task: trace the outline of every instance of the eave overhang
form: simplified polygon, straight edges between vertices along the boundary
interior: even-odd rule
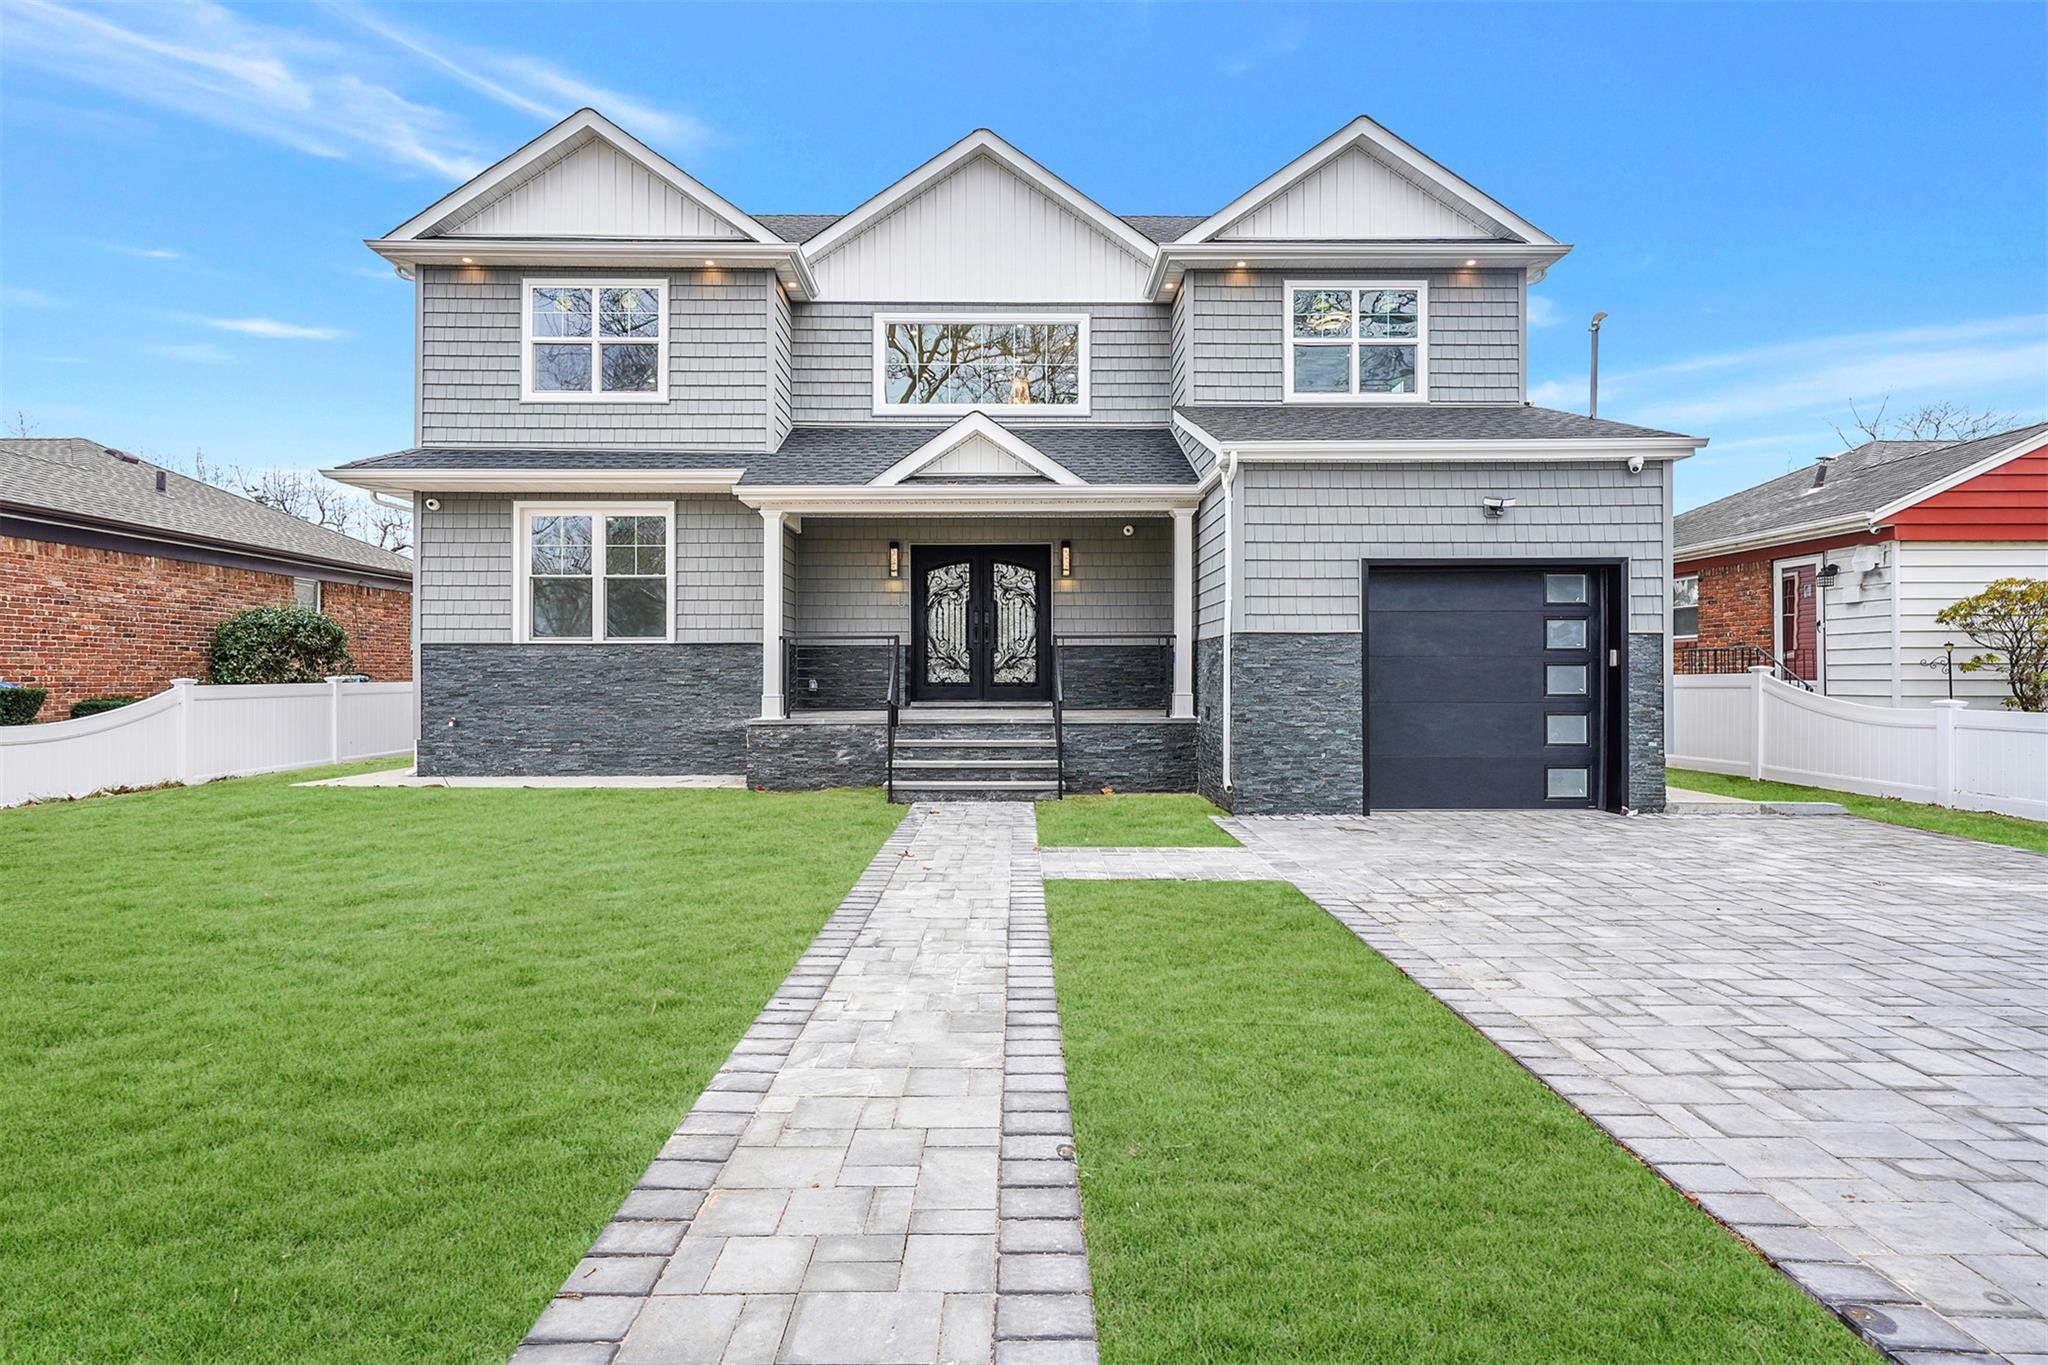
[[[731,491],[745,472],[743,468],[709,469],[605,469],[375,468],[345,467],[320,471],[325,478],[369,491],[398,493],[439,492],[699,493]]]
[[[1095,516],[1162,513],[1198,506],[1203,492],[1199,484],[1081,486],[996,484],[978,487],[966,480],[941,486],[741,485],[733,493],[745,505],[763,510],[824,515],[953,515],[957,514]]]
[[[686,269],[772,269],[792,299],[809,300],[816,296],[816,284],[800,244],[739,242],[726,239],[469,238],[370,238],[364,243],[409,279],[421,265]]]
[[[1877,534],[1883,527],[1870,514],[1858,513],[1853,515],[1773,529],[1694,545],[1674,546],[1674,562],[1698,560],[1751,550],[1757,550],[1837,535],[1864,533]]]
[[[1412,242],[1335,241],[1304,241],[1168,243],[1161,244],[1146,283],[1147,296],[1157,302],[1168,301],[1187,270],[1228,268],[1263,269],[1372,269],[1381,268],[1460,269],[1472,262],[1474,268],[1520,268],[1529,284],[1541,282],[1549,267],[1571,250],[1571,245],[1476,241]]]
[[[1341,440],[1235,441],[1217,437],[1177,412],[1172,423],[1215,455],[1247,463],[1527,462],[1674,461],[1689,457],[1708,443],[1704,438],[1655,437],[1564,439]]]

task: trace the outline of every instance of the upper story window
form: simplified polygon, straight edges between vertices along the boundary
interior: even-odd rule
[[[666,282],[661,280],[530,280],[524,280],[523,398],[527,401],[664,401],[667,384]]]
[[[1697,638],[1699,611],[1699,577],[1694,575],[1674,578],[1671,582],[1671,627],[1674,638]]]
[[[1085,415],[1088,410],[1088,321],[1084,315],[1012,314],[969,316],[941,315],[877,315],[875,322],[874,412],[879,415],[894,413],[958,414],[974,410],[1017,413],[1042,410],[1067,415]]]
[[[1419,401],[1427,393],[1427,285],[1422,281],[1289,282],[1284,291],[1287,316],[1286,397],[1291,401]]]
[[[518,505],[516,521],[518,539],[515,637],[524,642],[590,642],[665,641],[672,638],[671,586],[672,582],[673,506],[666,503],[581,504],[538,503]]]

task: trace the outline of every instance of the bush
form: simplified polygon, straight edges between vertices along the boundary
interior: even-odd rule
[[[47,688],[0,683],[0,725],[24,725],[32,723],[47,697]]]
[[[325,614],[298,607],[265,607],[242,611],[223,620],[216,628],[209,649],[208,681],[218,684],[265,684],[313,682],[356,671],[343,628]]]
[[[115,695],[82,699],[74,704],[70,711],[70,716],[75,719],[117,709],[137,702],[139,698],[128,695]]]
[[[2031,712],[2048,710],[2048,581],[2012,577],[1993,581],[1981,592],[1942,609],[1934,618],[1939,624],[1959,629],[1985,651],[1956,665],[1963,672],[1991,671],[2005,674],[2010,695],[2003,702],[2007,708]]]

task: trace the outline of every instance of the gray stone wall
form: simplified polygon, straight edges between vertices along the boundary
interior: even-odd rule
[[[803,724],[757,720],[745,727],[746,775],[749,786],[772,791],[817,790],[840,787],[870,787],[882,785],[886,778],[886,727],[881,723],[833,725]]]
[[[1196,791],[1223,809],[1231,810],[1230,797],[1222,785],[1222,685],[1223,640],[1219,636],[1200,638],[1196,644],[1195,675],[1197,721],[1196,732]]]
[[[1172,649],[1167,645],[1131,644],[1063,646],[1061,660],[1066,703],[1071,708],[1168,709],[1171,697]]]
[[[1360,637],[1355,634],[1237,634],[1232,641],[1232,799],[1229,807],[1236,813],[1361,813],[1363,806]]]
[[[759,648],[736,645],[427,645],[422,646],[419,770],[422,775],[726,775],[747,771],[746,721],[758,710]]]
[[[1064,753],[1067,790],[1073,794],[1089,794],[1107,787],[1119,792],[1189,792],[1196,783],[1195,725],[1186,721],[1163,721],[1099,723],[1071,721],[1064,726]]]
[[[1665,642],[1663,634],[1630,634],[1628,641],[1628,805],[1639,810],[1662,810],[1666,805],[1665,762]]]

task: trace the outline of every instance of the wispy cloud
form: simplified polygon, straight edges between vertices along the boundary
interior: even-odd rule
[[[322,157],[367,159],[448,178],[465,178],[483,163],[473,139],[450,113],[408,99],[363,73],[378,67],[365,53],[280,26],[259,22],[211,2],[90,11],[53,0],[15,0],[9,7],[8,46],[13,58],[155,107],[173,111]]]
[[[11,307],[45,310],[58,308],[60,302],[52,296],[33,289],[9,286],[0,291],[0,301]]]
[[[1527,318],[1529,327],[1542,328],[1557,324],[1562,318],[1562,313],[1556,302],[1548,296],[1531,294],[1527,298]]]
[[[129,246],[117,246],[112,249],[124,254],[147,259],[169,261],[182,259],[182,253],[168,248],[135,247]]]
[[[327,340],[337,338],[343,334],[334,328],[299,325],[261,317],[239,318],[222,318],[204,317],[197,320],[217,329],[271,339]]]
[[[1890,394],[1901,400],[1969,402],[1975,395],[2020,381],[2048,382],[2048,315],[2035,314],[1926,327],[1850,333],[1694,355],[1654,366],[1602,373],[1602,406],[1666,424],[1689,425],[1711,434],[1714,425],[1798,413],[1846,413],[1851,402],[1868,404]],[[1551,379],[1531,387],[1531,401],[1545,405],[1582,402],[1588,386],[1583,373]]]
[[[232,357],[225,349],[211,343],[190,343],[186,344],[155,344],[142,346],[143,352],[161,359],[187,363],[217,365],[231,363]]]

